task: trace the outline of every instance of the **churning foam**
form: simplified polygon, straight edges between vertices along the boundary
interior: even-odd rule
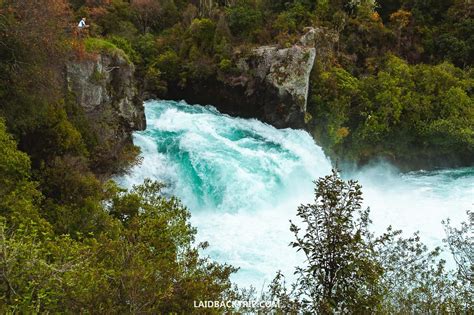
[[[221,114],[213,107],[191,106],[183,102],[163,101],[146,102],[147,130],[135,133],[134,142],[142,148],[143,162],[118,181],[126,186],[141,183],[145,177],[168,183],[168,193],[178,196],[192,212],[192,224],[198,228],[198,241],[209,241],[210,246],[206,252],[215,260],[228,263],[241,268],[234,279],[239,285],[253,285],[258,288],[272,280],[277,270],[281,270],[291,278],[295,265],[301,264],[303,258],[287,245],[294,239],[289,230],[289,219],[294,220],[298,204],[312,202],[314,185],[312,181],[331,172],[331,164],[309,134],[300,130],[278,129],[254,119],[240,119]],[[449,216],[456,222],[464,218],[464,210],[471,209],[474,197],[474,169],[465,169],[434,172],[421,172],[401,175],[387,165],[373,167],[342,175],[360,180],[363,187],[365,206],[370,206],[375,231],[382,232],[389,224],[412,233],[418,229],[426,243],[439,245],[444,234],[440,221]]]

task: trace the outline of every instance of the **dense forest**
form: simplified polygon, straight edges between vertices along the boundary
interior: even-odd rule
[[[196,231],[189,223],[190,213],[179,200],[162,195],[162,184],[148,181],[127,191],[108,179],[136,161],[138,148],[126,146],[112,158],[81,108],[64,88],[65,64],[102,53],[119,54],[135,66],[141,97],[167,97],[193,83],[212,78],[219,80],[237,72],[236,58],[257,46],[272,44],[285,48],[295,44],[308,26],[319,27],[323,39],[311,77],[307,128],[331,156],[361,164],[382,156],[398,164],[473,165],[474,149],[474,4],[468,0],[332,0],[220,0],[68,0],[0,0],[0,312],[22,313],[41,312],[52,313],[194,313],[193,300],[243,299],[252,293],[234,288],[229,278],[236,268],[216,263],[200,254],[207,244],[194,244]],[[310,223],[314,214],[328,212],[341,226],[326,225],[328,236],[341,235],[333,250],[340,254],[331,264],[340,264],[347,281],[333,287],[320,267],[327,264],[324,241],[317,243],[321,250],[300,271],[302,281],[288,293],[279,274],[266,294],[286,302],[284,311],[357,312],[472,312],[472,239],[467,238],[473,218],[459,229],[446,225],[448,243],[459,262],[457,271],[447,272],[437,250],[430,252],[415,238],[403,239],[391,230],[376,240],[367,230],[368,213],[356,221],[353,213],[360,210],[360,187],[343,182],[335,175],[318,181],[315,206],[297,210]],[[298,227],[291,226],[297,237],[296,247],[306,252],[316,239],[298,238]],[[84,16],[91,27],[79,34],[77,22]],[[347,194],[356,199],[351,204],[339,203]],[[411,272],[400,273],[401,267]]]

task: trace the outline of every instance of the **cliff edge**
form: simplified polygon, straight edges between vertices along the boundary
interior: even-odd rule
[[[83,111],[96,138],[98,150],[93,154],[100,155],[94,158],[99,163],[107,163],[104,161],[119,161],[125,150],[133,145],[132,138],[132,132],[138,130],[145,130],[146,124],[143,102],[139,96],[137,87],[134,77],[134,65],[118,54],[111,54],[101,53],[82,60],[76,60],[67,64],[66,71],[66,78],[67,92],[75,97],[76,102]]]
[[[309,77],[315,58],[316,52],[314,47],[295,45],[289,48],[280,49],[274,46],[265,46],[255,49],[248,57],[240,59],[237,65],[240,70],[244,73],[245,81],[240,81],[236,80],[230,84],[244,84],[246,97],[254,97],[257,103],[263,110],[261,119],[279,128],[291,127],[296,128],[302,128],[304,125],[304,118],[306,109],[309,85]]]
[[[310,75],[316,56],[314,35],[316,30],[310,27],[297,44],[286,48],[281,48],[275,45],[258,47],[246,53],[235,52],[236,68],[235,74],[223,73],[205,80],[190,82],[184,87],[170,87],[167,98],[174,99],[185,99],[188,103],[211,104],[221,111],[231,115],[249,118],[257,118],[278,128],[304,128]]]

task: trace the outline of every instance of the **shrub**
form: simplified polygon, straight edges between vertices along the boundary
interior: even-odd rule
[[[116,35],[109,38],[107,39],[118,48],[122,50],[130,59],[134,64],[138,64],[141,62],[141,58],[139,54],[132,46],[129,40],[123,37],[121,37]]]
[[[99,38],[89,37],[84,40],[85,47],[87,52],[92,53],[104,53],[124,58],[127,62],[132,63],[129,57],[123,50],[119,48],[109,40]]]
[[[173,50],[169,50],[161,54],[160,54],[156,60],[155,64],[158,68],[169,81],[177,80],[179,76],[181,62],[179,56]]]
[[[229,26],[233,34],[240,37],[249,37],[249,35],[263,23],[263,17],[262,12],[255,8],[251,1],[240,1],[236,6],[232,7],[227,10],[227,14],[229,19]]]

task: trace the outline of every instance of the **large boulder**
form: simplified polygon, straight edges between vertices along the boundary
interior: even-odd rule
[[[246,97],[255,96],[257,104],[261,106],[263,110],[261,119],[277,127],[292,127],[301,128],[304,124],[304,117],[306,109],[309,85],[309,79],[316,55],[315,47],[295,45],[289,48],[285,48],[281,49],[275,46],[265,46],[254,49],[250,55],[239,60],[238,67],[248,78],[246,82]]]

